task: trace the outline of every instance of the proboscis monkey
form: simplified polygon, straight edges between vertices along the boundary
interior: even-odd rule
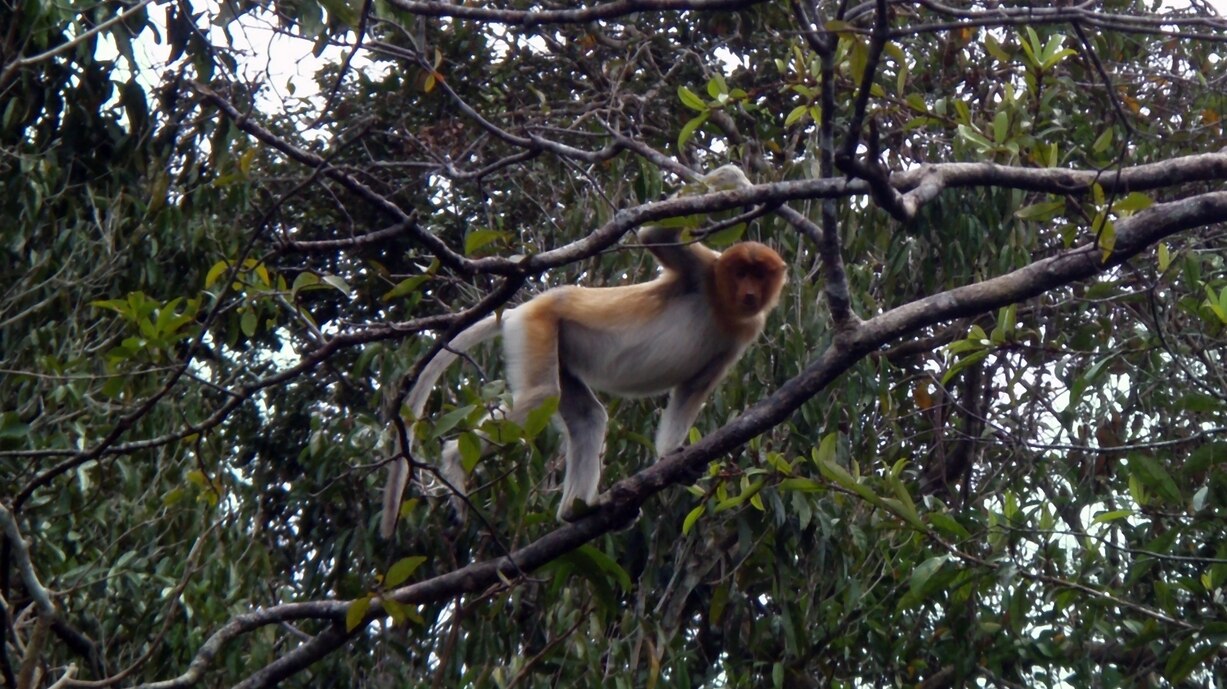
[[[568,286],[554,288],[499,316],[489,316],[459,334],[427,365],[406,399],[414,418],[420,418],[432,388],[447,367],[465,350],[501,332],[512,405],[509,417],[520,425],[543,401],[556,396],[566,443],[566,466],[559,517],[568,520],[577,517],[597,497],[607,416],[593,389],[628,398],[670,393],[655,439],[657,453],[661,457],[681,447],[706,398],[764,327],[766,316],[776,304],[786,277],[786,265],[776,251],[758,242],[741,242],[720,253],[698,243],[680,243],[680,230],[652,226],[641,230],[638,237],[664,268],[662,274],[650,282],[615,287],[595,288]],[[385,539],[393,534],[409,469],[403,457],[392,463],[384,498],[381,532]],[[454,487],[462,490],[465,482],[457,440],[445,444],[440,473]],[[720,190],[750,185],[741,170],[729,164],[701,179],[707,189]]]

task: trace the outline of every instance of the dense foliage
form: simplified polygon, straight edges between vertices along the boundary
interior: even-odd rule
[[[1206,686],[1227,682],[1227,63],[1227,23],[1204,1],[1075,3],[727,0],[616,0],[587,5],[400,0],[201,3],[31,0],[0,5],[0,352],[0,682],[3,686],[226,685],[743,687],[988,686]],[[620,482],[608,505],[571,526],[555,521],[561,438],[542,418],[473,467],[471,507],[459,523],[429,466],[444,438],[471,433],[507,396],[494,346],[453,367],[422,421],[393,413],[440,336],[555,284],[607,285],[650,279],[656,268],[633,234],[643,222],[673,222],[717,248],[743,237],[771,243],[790,263],[790,281],[765,333],[707,404],[686,451],[652,465],[659,400],[610,400],[603,486]],[[382,472],[401,432],[419,437],[416,477],[394,542],[375,536]],[[314,52],[322,66],[312,89],[261,70]],[[705,190],[695,176],[732,161],[748,173],[753,189]]]

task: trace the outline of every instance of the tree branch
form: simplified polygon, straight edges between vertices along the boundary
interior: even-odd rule
[[[419,16],[448,17],[529,27],[547,24],[572,24],[614,19],[640,12],[687,11],[728,11],[742,9],[758,4],[764,0],[618,0],[589,7],[573,9],[528,11],[499,9],[427,0],[389,0],[392,6]]]

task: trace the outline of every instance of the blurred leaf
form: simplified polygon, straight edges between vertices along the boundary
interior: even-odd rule
[[[696,94],[685,86],[678,87],[678,95],[682,103],[687,107],[700,113],[706,113],[708,109],[706,103]]]
[[[683,126],[679,134],[678,141],[678,147],[683,148],[697,130],[700,127],[707,121],[709,114],[705,112],[686,122]]]
[[[1131,453],[1127,460],[1130,473],[1135,476],[1147,487],[1155,491],[1166,500],[1172,503],[1181,503],[1183,499],[1180,491],[1173,479],[1162,466],[1149,457],[1139,453]]]
[[[682,535],[688,535],[699,518],[706,513],[706,504],[700,504],[688,512],[682,524]]]
[[[347,609],[345,623],[347,632],[351,632],[361,624],[370,608],[373,600],[372,596],[368,595],[354,600]]]
[[[389,568],[384,580],[385,587],[397,587],[409,579],[409,578],[428,558],[424,556],[412,556],[402,558],[396,562]]]
[[[322,281],[340,291],[347,297],[352,296],[350,288],[344,279],[335,275],[325,275],[321,277]]]

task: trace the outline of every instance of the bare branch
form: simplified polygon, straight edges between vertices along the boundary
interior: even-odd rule
[[[741,9],[758,4],[763,0],[618,0],[585,8],[535,11],[506,10],[426,0],[390,0],[391,4],[399,9],[421,16],[449,17],[529,27],[546,24],[584,23],[601,20],[609,20],[640,12],[683,11],[727,11]]]

